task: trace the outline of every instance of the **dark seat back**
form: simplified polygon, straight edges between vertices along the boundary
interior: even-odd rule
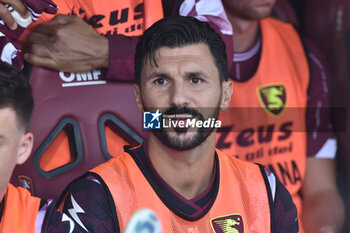
[[[85,73],[65,73],[34,67],[31,72],[30,80],[33,90],[35,105],[31,128],[30,130],[34,133],[34,149],[32,154],[25,164],[16,167],[11,182],[15,185],[20,185],[30,189],[37,196],[47,198],[57,198],[61,192],[70,181],[92,168],[114,156],[116,156],[123,151],[123,144],[135,145],[143,142],[142,137],[146,136],[141,129],[141,115],[137,110],[133,88],[133,84],[112,82],[107,82],[102,79],[101,71],[97,70]]]

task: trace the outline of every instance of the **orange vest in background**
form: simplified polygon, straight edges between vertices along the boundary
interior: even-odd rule
[[[34,233],[36,220],[40,205],[41,199],[31,196],[30,192],[23,188],[19,187],[15,188],[13,185],[9,184],[5,196],[5,200],[3,213],[0,224],[0,231],[3,233]]]
[[[157,21],[163,18],[163,9],[161,0],[125,0],[121,1],[99,0],[98,1],[92,0],[56,0],[54,1],[58,8],[57,14],[75,15],[82,19],[100,34],[107,35],[121,34],[127,36],[141,36],[145,30]],[[30,24],[28,28],[24,31],[17,42],[21,44],[25,44],[28,36],[38,24],[47,22],[55,16],[51,14],[43,13],[37,22]]]
[[[220,180],[218,193],[215,201],[209,212],[199,219],[194,221],[188,221],[178,216],[167,207],[158,196],[136,164],[132,157],[126,152],[119,156],[111,159],[105,163],[93,169],[92,172],[97,174],[101,177],[108,187],[113,198],[116,208],[120,230],[123,232],[132,214],[139,209],[146,208],[153,210],[160,221],[162,226],[162,232],[168,233],[175,232],[194,232],[198,233],[225,232],[230,232],[222,228],[226,227],[237,226],[242,227],[233,232],[271,232],[271,227],[270,208],[267,189],[262,173],[257,165],[238,160],[225,154],[219,150],[216,150],[218,157],[220,171]],[[234,223],[224,225],[230,221]],[[236,230],[231,227],[230,230]]]
[[[240,159],[261,164],[273,171],[290,192],[300,214],[301,210],[301,200],[298,193],[301,189],[305,172],[307,154],[306,153],[306,132],[305,112],[307,105],[307,91],[309,83],[309,67],[304,48],[298,33],[292,25],[269,18],[260,21],[260,25],[262,36],[262,50],[259,65],[254,76],[245,82],[234,81],[234,88],[229,110],[220,113],[221,120],[223,120],[223,126],[217,136],[217,147],[230,154]]]
[[[107,35],[116,34],[120,34],[128,36],[139,36],[143,34],[143,32],[155,22],[163,18],[163,11],[162,2],[159,0],[129,0],[125,1],[95,0],[54,0],[55,4],[57,4],[58,8],[57,14],[73,14],[83,19],[94,29],[99,33]],[[39,19],[38,23],[46,22],[47,21],[54,17],[54,15],[44,13]]]

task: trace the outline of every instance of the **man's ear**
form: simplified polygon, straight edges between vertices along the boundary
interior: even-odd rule
[[[17,165],[23,164],[28,158],[30,155],[32,151],[34,138],[32,133],[30,132],[26,132],[22,137],[20,140],[17,157]]]
[[[222,96],[220,109],[224,111],[227,110],[230,104],[231,97],[233,92],[233,84],[232,80],[227,80],[222,83]]]
[[[134,92],[136,100],[136,102],[138,110],[142,115],[143,112],[143,106],[141,98],[140,87],[138,84],[134,84]]]

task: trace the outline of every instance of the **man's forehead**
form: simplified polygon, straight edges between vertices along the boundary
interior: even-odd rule
[[[187,56],[189,57],[194,56],[200,56],[204,54],[208,55],[210,54],[211,55],[208,45],[202,42],[198,43],[192,44],[176,47],[171,47],[163,46],[156,50],[155,54],[155,58],[162,57],[168,57]]]
[[[207,44],[202,42],[200,43],[192,44],[180,47],[170,48],[172,47],[162,47],[157,50],[156,51],[153,58],[149,56],[142,69],[141,76],[145,80],[155,77],[170,77],[175,76],[178,74],[184,77],[193,76],[201,76],[209,78],[219,79],[219,71],[216,65],[214,58],[211,53]]]
[[[166,63],[173,63],[178,62],[196,64],[199,66],[203,66],[205,62],[208,66],[208,62],[215,67],[214,59],[210,51],[208,46],[204,43],[200,43],[192,44],[179,47],[173,47],[175,48],[165,46],[161,47],[154,52],[153,57],[150,53],[147,57],[146,55],[145,65],[149,66],[149,68],[159,68],[159,65]]]
[[[12,124],[12,123],[18,126],[18,121],[15,110],[11,107],[0,107],[0,124],[3,125],[8,126],[8,124]]]
[[[5,115],[15,117],[16,113],[15,115],[15,111],[12,107],[8,106],[0,106],[0,113],[1,115]]]

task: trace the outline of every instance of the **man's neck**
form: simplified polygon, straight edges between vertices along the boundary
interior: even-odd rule
[[[168,148],[162,143],[152,134],[150,135],[147,148],[150,160],[155,169],[165,182],[181,195],[187,199],[190,200],[197,196],[205,190],[209,186],[213,176],[215,148],[215,133],[212,133],[201,145],[193,149],[185,151],[178,151]]]
[[[250,20],[241,18],[229,13],[230,12],[226,12],[228,18],[231,23],[233,30],[234,52],[237,53],[242,53],[247,51],[253,47],[257,41],[258,40],[259,32],[259,21],[257,20]]]

